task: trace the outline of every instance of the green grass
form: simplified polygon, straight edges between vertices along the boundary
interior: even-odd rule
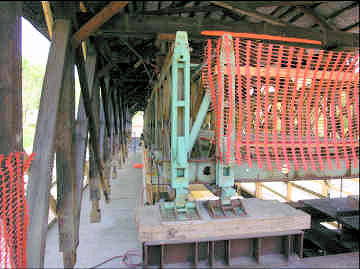
[[[35,132],[35,125],[24,125],[23,128],[23,146],[27,153],[31,153],[32,151],[33,143]]]

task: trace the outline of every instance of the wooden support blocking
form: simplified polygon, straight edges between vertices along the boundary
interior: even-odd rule
[[[53,155],[58,107],[62,86],[65,62],[65,58],[68,47],[71,24],[69,20],[57,20],[54,27],[53,38],[50,48],[42,92],[34,142],[33,150],[35,157],[29,172],[29,180],[27,190],[27,196],[29,211],[29,220],[27,250],[27,263],[28,267],[39,268],[44,266],[44,259],[47,229],[48,223],[49,201],[51,179],[49,176],[51,173],[51,163]]]
[[[20,2],[0,2],[0,34],[1,38],[0,47],[0,120],[1,124],[0,139],[0,154],[4,154],[6,155],[14,151],[22,151],[23,136],[22,133],[22,97],[21,46],[21,21],[22,7]]]

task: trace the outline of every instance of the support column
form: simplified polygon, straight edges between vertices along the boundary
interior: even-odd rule
[[[88,144],[88,124],[84,104],[84,99],[81,93],[78,107],[76,125],[76,164],[76,185],[77,205],[76,228],[76,234],[75,238],[76,246],[78,246],[79,242],[79,231],[80,219],[82,200],[82,193],[84,182],[84,167],[85,163],[86,151]],[[87,75],[87,79],[88,87],[90,90],[90,95],[93,85],[94,77],[95,73],[96,59],[96,55],[92,54],[88,55],[86,59],[85,68]]]
[[[74,117],[75,111],[75,96],[74,63],[74,51],[68,48],[68,53],[66,57],[66,61],[64,79],[60,100],[57,121],[56,148],[57,191],[57,210],[59,233],[59,249],[63,254],[63,260],[64,268],[73,268],[75,263],[75,240],[76,224],[77,206],[75,168],[76,157],[75,152],[75,137],[73,134],[73,130],[75,131]]]
[[[49,53],[43,85],[39,111],[36,128],[33,150],[35,157],[29,171],[29,178],[27,190],[27,196],[29,211],[29,220],[27,250],[27,266],[31,268],[42,268],[44,264],[46,237],[48,226],[49,198],[50,194],[51,174],[51,165],[54,148],[57,115],[59,102],[63,79],[66,52],[68,48],[71,25],[70,20],[59,20],[55,22],[52,42]]]
[[[21,20],[22,6],[20,2],[10,2],[0,2],[0,35],[1,39],[0,44],[0,120],[1,124],[0,139],[0,154],[8,155],[10,153],[16,151],[23,151],[22,114],[22,86],[21,53]]]
[[[112,159],[118,159],[119,145],[119,132],[120,134],[119,127],[118,110],[119,108],[116,101],[116,90],[112,89],[111,92],[111,100],[113,111],[113,118],[114,128],[113,147],[113,152]],[[116,176],[116,166],[114,166],[114,176]]]
[[[119,164],[121,168],[125,165],[125,156],[124,147],[125,141],[124,126],[125,124],[123,119],[124,119],[123,115],[124,115],[122,100],[120,92],[120,90],[118,90],[117,97],[118,104],[119,110],[118,109],[119,121]]]
[[[104,161],[104,175],[107,186],[108,192],[109,190],[109,195],[111,194],[110,181],[110,174],[108,170],[108,166],[107,157],[105,156],[106,152],[107,143],[107,136],[105,133],[106,130],[105,125],[105,120],[104,105],[102,101],[102,99],[100,99],[99,110],[99,122],[100,128],[99,137],[100,155],[101,157]]]
[[[99,184],[99,171],[96,164],[95,155],[94,149],[90,148],[90,158],[89,177],[90,197],[91,205],[90,222],[92,223],[101,222],[101,213],[99,205],[100,197],[101,199]],[[95,81],[93,91],[91,105],[94,117],[94,121],[97,127],[99,124],[99,86],[98,81]],[[96,139],[99,137],[96,133],[96,136],[90,136],[90,142],[92,139]],[[94,131],[97,133],[97,130]]]

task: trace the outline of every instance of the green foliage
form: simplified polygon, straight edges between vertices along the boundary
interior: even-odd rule
[[[22,89],[23,111],[23,145],[25,150],[31,153],[35,129],[37,117],[39,108],[41,92],[43,78],[45,73],[45,66],[35,65],[29,62],[29,60],[23,58],[22,63]]]

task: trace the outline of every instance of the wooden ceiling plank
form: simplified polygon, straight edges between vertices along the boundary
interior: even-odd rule
[[[87,38],[94,32],[98,29],[107,21],[113,16],[117,13],[128,4],[128,1],[113,1],[115,2],[111,2],[106,6],[97,14],[93,17],[74,34],[72,38],[72,45],[76,48],[81,42]]]
[[[238,3],[236,6],[233,4],[230,5],[228,2],[214,1],[208,1],[211,3],[229,10],[237,14],[242,15],[246,15],[266,22],[272,24],[282,26],[287,26],[288,24],[278,19],[277,18],[267,14],[263,14],[255,10],[251,9],[248,8],[242,5],[240,6]]]

